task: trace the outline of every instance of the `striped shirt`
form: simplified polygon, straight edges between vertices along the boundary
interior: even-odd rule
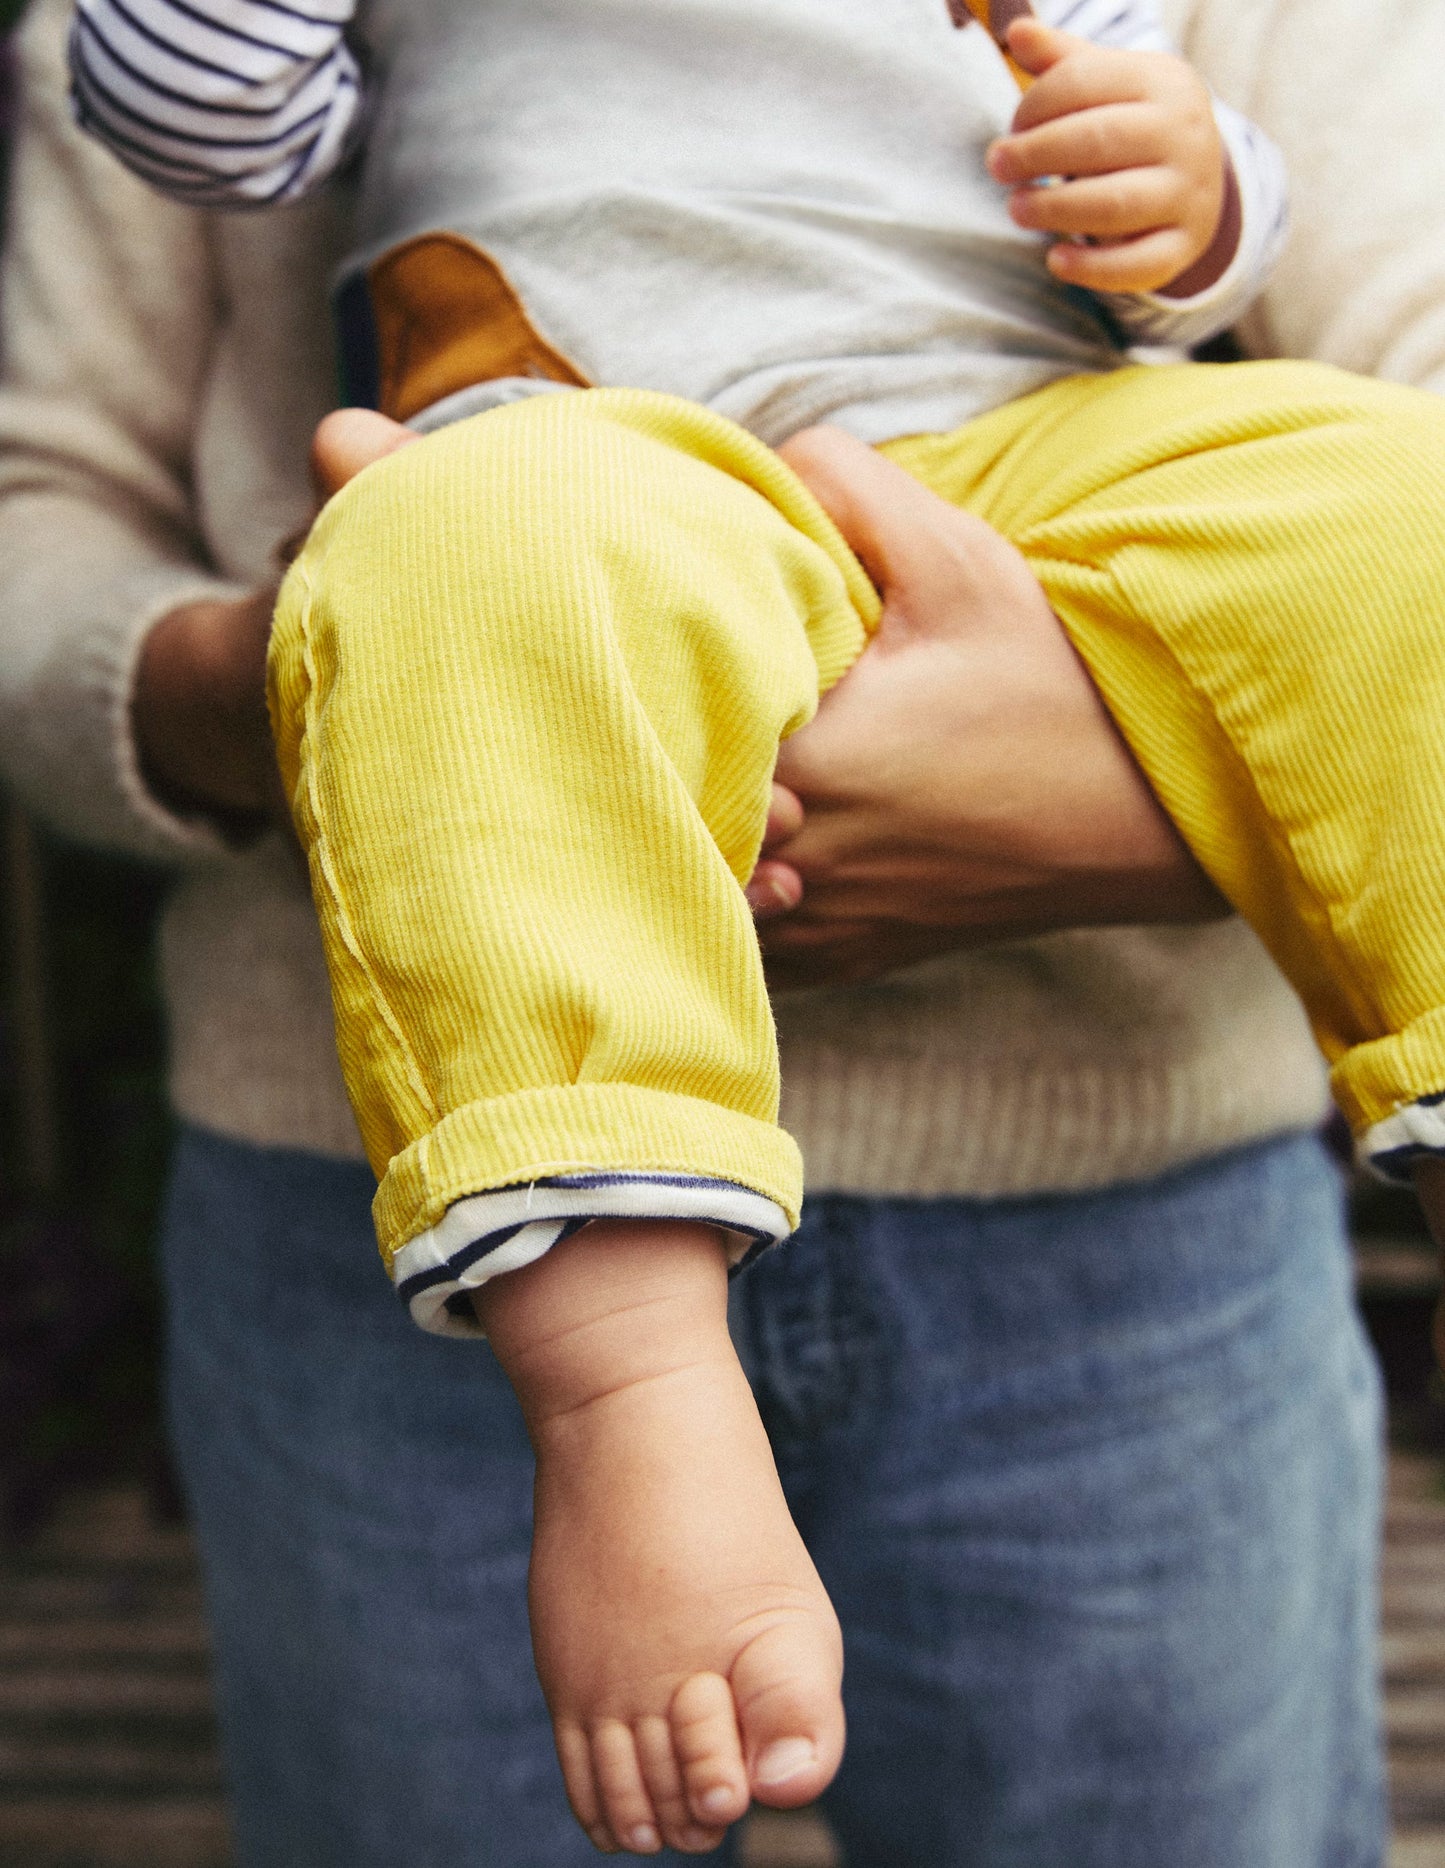
[[[127,166],[167,193],[198,206],[262,205],[301,198],[334,172],[352,148],[361,116],[362,78],[357,59],[344,37],[356,0],[302,0],[291,6],[272,0],[77,0],[70,49],[75,107],[82,126],[100,136]]]

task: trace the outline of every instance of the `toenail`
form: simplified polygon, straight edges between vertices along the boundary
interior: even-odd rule
[[[649,1825],[639,1825],[628,1833],[628,1846],[633,1850],[639,1852],[652,1852],[660,1848],[660,1839],[657,1831]]]
[[[736,1791],[726,1786],[715,1788],[704,1793],[698,1800],[698,1806],[705,1815],[725,1820],[738,1802]]]
[[[754,1784],[769,1786],[782,1784],[816,1763],[818,1755],[815,1745],[810,1741],[799,1738],[777,1741],[762,1753],[753,1771]]]

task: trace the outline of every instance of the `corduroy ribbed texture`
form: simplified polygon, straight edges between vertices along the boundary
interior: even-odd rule
[[[626,390],[540,398],[439,432],[367,471],[328,507],[282,590],[271,656],[272,705],[285,780],[308,853],[330,969],[343,1069],[379,1187],[375,1218],[388,1257],[465,1194],[587,1168],[686,1171],[748,1186],[776,1201],[796,1224],[803,1186],[797,1148],[777,1125],[778,1072],[773,1025],[742,887],[760,847],[775,749],[858,654],[878,610],[871,586],[822,511],[772,452],[726,420],[677,399]]]
[[[752,1186],[796,1216],[801,1190],[797,1152],[778,1126],[773,1028],[741,887],[757,854],[775,749],[862,648],[877,599],[823,514],[773,454],[717,415],[650,392],[596,391],[538,399],[448,428],[368,471],[328,508],[283,590],[272,654],[272,712],[324,928],[345,1074],[380,1187],[377,1228],[388,1257],[464,1195],[585,1168],[682,1171]],[[1300,364],[1138,370],[1059,383],[944,437],[914,437],[886,450],[937,491],[988,519],[1023,549],[1161,796],[1207,869],[1260,933],[1303,997],[1357,1129],[1445,1085],[1444,873],[1430,835],[1432,801],[1445,794],[1445,658],[1437,650],[1445,502],[1445,411],[1433,398]]]
[[[1445,403],[1429,395],[1301,362],[1138,370],[1105,380],[1072,379],[989,415],[951,437],[907,439],[885,450],[947,497],[977,510],[1023,549],[1160,797],[1206,869],[1255,929],[1300,995],[1332,1069],[1334,1095],[1358,1135],[1410,1101],[1445,1090],[1445,861],[1441,849],[1445,740]]]

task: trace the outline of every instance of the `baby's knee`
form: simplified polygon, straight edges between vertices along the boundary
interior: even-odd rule
[[[449,426],[375,462],[328,502],[282,587],[273,639],[273,682],[284,672],[323,686],[346,670],[353,686],[374,689],[383,705],[389,694],[413,695],[432,667],[456,675],[459,663],[488,655],[496,642],[515,655],[534,634],[557,644],[579,612],[576,588],[614,525],[606,498],[609,463],[585,424],[554,418],[542,405],[564,397],[540,397]]]
[[[780,527],[781,517],[755,498],[758,474],[782,471],[777,459],[744,431],[679,398],[642,392],[605,390],[542,394],[445,427],[377,463],[342,490],[322,515],[304,554],[313,572],[335,580],[342,554],[376,586],[446,592],[507,591],[533,579],[555,587],[648,575],[655,559],[706,556],[710,540]],[[425,622],[425,613],[404,607],[387,618],[388,626],[412,630]]]
[[[555,559],[582,548],[600,519],[607,464],[596,426],[551,406],[574,397],[542,395],[445,426],[384,460],[346,487],[327,509],[312,538],[323,540],[329,520],[349,552],[377,550],[389,572],[428,566],[433,580],[484,573],[492,556],[501,552],[513,559],[539,548]]]
[[[866,581],[824,519],[788,505],[808,498],[779,458],[743,430],[697,405],[649,392],[603,390],[543,394],[443,429],[381,460],[346,486],[324,511],[287,583],[279,652],[321,685],[344,676],[379,716],[400,705],[430,709],[525,685],[529,694],[581,691],[641,706],[655,720],[667,719],[693,695],[707,718],[746,715],[771,743],[802,721],[816,702],[820,666],[840,674],[863,646]]]

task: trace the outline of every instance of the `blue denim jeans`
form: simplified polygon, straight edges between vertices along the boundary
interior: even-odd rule
[[[802,1232],[734,1284],[735,1325],[796,1515],[839,1611],[847,1645],[848,1754],[828,1806],[850,1868],[1379,1868],[1384,1852],[1374,1629],[1381,1430],[1376,1377],[1353,1312],[1336,1177],[1313,1139],[1292,1137],[1101,1195],[991,1202],[823,1197],[810,1201]],[[568,1816],[529,1652],[524,1600],[531,1460],[511,1392],[485,1347],[421,1335],[394,1300],[374,1256],[365,1169],[300,1154],[252,1149],[192,1130],[179,1145],[165,1228],[172,1426],[206,1561],[222,1716],[242,1868],[578,1868],[597,1859]]]

